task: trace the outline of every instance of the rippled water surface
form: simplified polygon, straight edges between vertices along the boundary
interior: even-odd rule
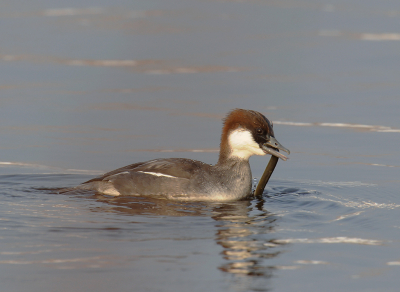
[[[262,199],[229,203],[185,203],[143,198],[114,198],[91,194],[56,195],[48,188],[59,184],[74,185],[89,177],[82,175],[60,174],[0,175],[2,194],[1,211],[1,273],[2,291],[79,291],[86,289],[128,291],[205,291],[262,291],[275,290],[284,291],[318,289],[329,291],[395,291],[400,260],[398,253],[400,246],[398,215],[400,201],[397,194],[376,185],[357,182],[336,182],[285,180],[274,180],[268,186]]]
[[[0,197],[0,291],[305,291],[398,291],[400,267],[400,154],[399,84],[400,68],[400,4],[395,1],[327,1],[315,0],[293,1],[170,0],[156,1],[67,1],[21,1],[0,2]],[[217,162],[221,120],[228,111],[236,107],[258,110],[273,121],[277,139],[291,151],[290,160],[279,162],[262,198],[230,203],[175,202],[145,198],[115,198],[88,193],[57,194],[55,189],[73,186],[104,172],[136,162],[165,157],[186,157],[212,163]],[[259,179],[268,161],[265,157],[251,158],[253,176]]]

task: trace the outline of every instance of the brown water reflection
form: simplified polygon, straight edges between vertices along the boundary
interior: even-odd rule
[[[183,62],[175,61],[170,61],[154,59],[141,60],[125,59],[126,60],[112,59],[97,60],[95,59],[70,59],[50,56],[30,55],[12,55],[9,54],[5,55],[0,55],[0,60],[8,62],[26,61],[34,63],[52,63],[72,66],[110,67],[128,68],[137,73],[152,74],[176,74],[199,73],[237,72],[248,71],[255,69],[250,67],[222,66],[223,65],[202,65],[184,64]]]
[[[264,210],[264,200],[243,201],[227,203],[181,202],[174,202],[169,200],[139,197],[127,198],[110,198],[105,196],[97,195],[93,199],[103,203],[101,207],[93,208],[92,211],[99,212],[112,212],[135,216],[141,215],[150,216],[191,216],[210,217],[215,220],[216,231],[214,240],[222,249],[221,256],[223,260],[218,269],[223,272],[239,276],[252,276],[259,277],[265,280],[271,278],[278,267],[268,264],[268,260],[278,256],[282,251],[277,249],[285,244],[271,237],[277,223],[277,217]],[[259,291],[268,291],[264,282],[262,286]]]

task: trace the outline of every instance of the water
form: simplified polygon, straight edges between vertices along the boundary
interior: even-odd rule
[[[0,206],[2,227],[0,260],[2,291],[73,291],[94,289],[102,291],[172,291],[177,290],[205,291],[281,291],[319,289],[330,291],[376,291],[380,289],[395,292],[400,261],[398,254],[400,235],[397,217],[400,201],[391,191],[376,185],[357,182],[335,182],[288,180],[274,180],[267,188],[263,199],[228,203],[184,203],[142,198],[113,198],[90,194],[55,195],[49,190],[43,190],[43,185],[52,187],[60,183],[76,184],[89,177],[85,175],[57,174],[1,175],[2,201]]]
[[[398,291],[400,265],[399,180],[399,151],[400,123],[398,112],[400,36],[398,29],[400,5],[392,1],[271,1],[95,1],[37,1],[1,2],[0,89],[0,182],[1,186],[0,221],[0,291],[284,291]],[[136,162],[162,157],[187,157],[210,163],[216,163],[222,116],[235,107],[259,110],[274,122],[277,139],[292,151],[289,162],[279,162],[262,199],[229,203],[184,203],[142,198],[111,198],[90,193],[56,195],[53,188],[74,186],[103,172]],[[251,163],[254,178],[260,177],[267,163],[267,158],[253,157]]]

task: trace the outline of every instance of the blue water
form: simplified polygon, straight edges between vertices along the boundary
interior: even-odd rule
[[[35,1],[7,1],[0,4],[0,94],[0,291],[316,291],[398,291],[400,266],[399,179],[400,106],[399,89],[400,61],[399,3],[392,1],[240,1],[122,1]],[[230,203],[184,203],[145,198],[115,198],[89,193],[56,194],[56,189],[73,186],[104,172],[136,162],[165,157],[186,157],[212,163],[217,161],[222,117],[230,110],[237,107],[261,111],[273,122],[277,139],[291,151],[290,160],[279,162],[262,198]],[[253,176],[259,179],[269,159],[264,157],[252,157],[251,162]]]
[[[266,189],[263,198],[230,203],[184,203],[144,198],[115,198],[87,193],[63,195],[55,194],[52,188],[58,185],[73,185],[87,179],[88,175],[58,174],[1,175],[2,202],[0,206],[1,220],[1,266],[2,291],[72,291],[85,289],[129,291],[168,291],[180,290],[203,291],[207,289],[214,291],[281,291],[319,289],[326,291],[396,291],[398,267],[399,231],[400,226],[396,223],[400,201],[397,194],[376,185],[357,182],[345,182],[302,181],[278,179],[272,180]]]

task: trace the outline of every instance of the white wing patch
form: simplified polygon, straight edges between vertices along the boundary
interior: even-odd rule
[[[162,173],[152,172],[138,171],[138,172],[151,175],[159,177],[165,177],[174,178],[178,178],[170,175],[167,175]]]

